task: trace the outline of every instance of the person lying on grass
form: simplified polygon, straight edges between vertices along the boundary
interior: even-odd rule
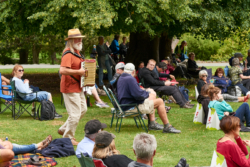
[[[133,160],[124,155],[121,155],[118,150],[116,150],[114,138],[115,138],[115,135],[105,131],[101,131],[103,132],[98,133],[95,139],[95,143],[92,155],[93,158],[102,159],[104,163],[107,167],[127,167],[130,162]]]
[[[210,85],[208,89],[208,95],[210,99],[210,101],[208,107],[210,108],[214,108],[215,110],[218,115],[220,121],[223,117],[228,116],[233,113],[233,110],[231,106],[224,100],[222,95],[221,94],[221,90],[213,85]],[[246,126],[249,127],[250,127],[250,113],[249,104],[247,103],[243,103],[235,112],[235,116],[238,117],[243,123],[243,119],[245,116],[246,122]]]
[[[20,145],[13,143],[12,143],[8,141],[2,141],[0,138],[0,165],[3,162],[7,162],[12,160],[14,156],[15,155],[19,154],[32,153],[36,150],[41,150],[45,148],[50,144],[52,140],[52,136],[50,134],[46,139],[36,144],[26,145]]]
[[[23,79],[21,79],[24,73],[24,70],[22,66],[17,64],[13,67],[12,73],[13,79],[11,80],[16,82],[15,83],[16,90],[21,93],[18,93],[18,95],[25,101],[31,101],[37,98],[37,99],[40,103],[43,100],[48,100],[52,102],[53,104],[52,97],[51,93],[44,91],[39,91],[35,93],[31,93],[34,91],[29,87],[29,80],[27,79],[21,80]],[[62,116],[55,112],[55,119],[58,118],[62,118]]]

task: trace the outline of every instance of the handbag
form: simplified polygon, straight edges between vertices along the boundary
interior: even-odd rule
[[[225,157],[221,154],[214,150],[214,151],[210,167],[227,167],[227,165]]]
[[[179,86],[179,89],[180,91],[188,102],[189,100],[189,94],[188,96],[189,91],[186,87],[185,89],[185,86]]]
[[[229,86],[228,89],[228,94],[232,95],[233,96],[241,97],[242,92],[241,91],[240,87],[238,86]]]

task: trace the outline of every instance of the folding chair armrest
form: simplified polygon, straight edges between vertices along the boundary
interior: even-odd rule
[[[31,94],[35,93],[36,95],[36,100],[37,98],[37,92],[25,93],[24,93],[14,90],[14,92],[19,93],[25,95]]]
[[[135,103],[133,104],[122,104],[119,106],[134,106],[134,107],[138,105]]]
[[[11,85],[2,85],[2,87],[12,88],[11,87]]]

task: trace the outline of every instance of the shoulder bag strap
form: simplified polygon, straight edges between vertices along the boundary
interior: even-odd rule
[[[68,50],[69,51],[64,52],[62,56],[62,57],[69,53],[70,53],[79,58],[85,59],[84,58],[84,57],[80,52],[81,56],[77,55],[79,54],[73,53],[72,52]],[[69,76],[72,78],[79,83],[81,82],[72,75]]]

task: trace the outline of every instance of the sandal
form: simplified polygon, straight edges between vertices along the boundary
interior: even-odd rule
[[[168,111],[171,110],[171,107],[167,106],[165,106],[166,112],[166,113],[170,112]]]
[[[40,159],[39,156],[35,156],[33,157],[28,160],[21,161],[23,162],[21,163],[28,165],[41,166],[44,164],[40,163],[43,161],[41,157]]]
[[[249,96],[247,95],[248,96],[244,96],[244,102],[248,102]]]
[[[50,134],[46,139],[42,141],[43,145],[41,148],[41,150],[45,148],[50,144],[52,140],[52,136]]]

